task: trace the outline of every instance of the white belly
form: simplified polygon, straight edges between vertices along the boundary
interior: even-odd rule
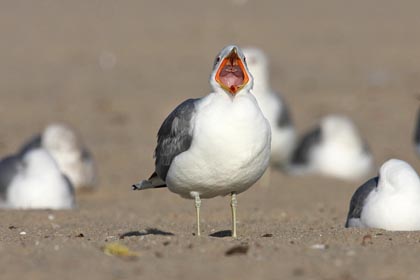
[[[386,230],[405,231],[420,230],[420,193],[407,194],[383,195],[381,193],[373,192],[367,197],[367,201],[361,214],[360,222],[364,227],[375,228],[381,228]]]
[[[315,150],[312,156],[312,161],[313,169],[318,172],[325,175],[341,178],[347,180],[358,180],[371,172],[373,163],[372,157],[355,147],[348,147],[334,143],[328,143],[323,145],[322,145]]]
[[[248,93],[241,96],[237,96],[232,100],[226,96],[218,94],[213,94],[206,98],[199,107],[194,122],[193,140],[189,150],[179,155],[173,160],[166,179],[166,183],[170,190],[190,199],[190,192],[198,192],[202,198],[209,198],[234,192],[239,193],[244,191],[254,184],[262,175],[268,166],[270,154],[270,126],[261,112],[253,96]]]

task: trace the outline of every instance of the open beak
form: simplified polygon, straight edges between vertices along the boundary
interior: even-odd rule
[[[249,79],[245,66],[237,52],[237,48],[234,47],[229,54],[225,57],[217,70],[215,78],[222,88],[231,94],[234,95],[240,90],[248,83]]]

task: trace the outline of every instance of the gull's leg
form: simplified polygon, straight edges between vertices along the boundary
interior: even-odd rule
[[[237,193],[233,192],[231,194],[231,203],[232,219],[232,237],[235,238],[237,237],[236,224],[236,211],[237,203],[236,194]]]
[[[201,200],[199,194],[196,192],[192,192],[191,194],[194,198],[195,199],[196,217],[197,232],[197,236],[199,236],[201,235],[200,228],[200,212]]]

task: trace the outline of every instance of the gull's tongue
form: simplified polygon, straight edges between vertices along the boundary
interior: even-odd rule
[[[220,81],[229,88],[233,87],[231,86],[237,87],[242,85],[243,83],[243,77],[239,76],[240,77],[234,76],[236,75],[232,73],[228,73],[225,75],[220,77]]]
[[[229,88],[233,87],[234,88],[238,87],[242,85],[244,81],[244,73],[243,73],[241,68],[237,65],[225,65],[220,74],[220,80],[223,84]]]

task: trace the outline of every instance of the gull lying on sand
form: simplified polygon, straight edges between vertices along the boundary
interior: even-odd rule
[[[70,126],[62,123],[54,123],[47,126],[41,134],[35,136],[21,148],[21,153],[25,153],[32,149],[37,149],[41,147],[48,151],[57,163],[60,169],[70,180],[76,189],[91,190],[96,186],[96,170],[93,158],[87,149],[87,148],[82,145],[80,137],[77,134]]]
[[[291,166],[289,171],[293,174],[317,173],[346,180],[358,180],[369,174],[373,168],[373,158],[366,143],[362,138],[353,122],[347,117],[336,115],[330,115],[322,119],[319,125],[310,131],[302,137],[292,157]]]
[[[41,148],[36,149],[32,149],[26,152],[4,158],[0,162],[0,206],[4,208],[33,209],[68,209],[74,207],[75,202],[73,186],[66,176],[62,174],[54,160],[47,151]]]
[[[409,164],[401,160],[391,159],[384,163],[380,169],[379,176],[371,179],[358,188],[351,199],[348,216],[346,223],[346,227],[378,228],[395,231],[407,231],[420,230],[420,180],[417,174]]]

